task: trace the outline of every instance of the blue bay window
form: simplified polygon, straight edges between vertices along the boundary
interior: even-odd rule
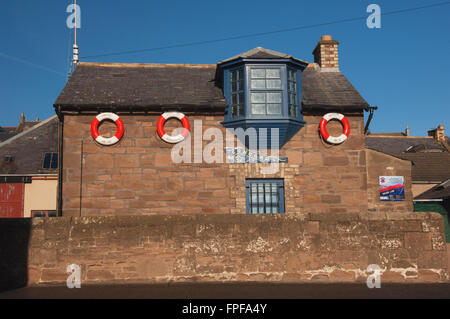
[[[277,144],[280,148],[293,137],[304,125],[300,107],[302,94],[301,74],[307,63],[293,58],[271,59],[239,58],[221,63],[218,67],[219,73],[223,76],[221,80],[225,98],[228,107],[225,113],[225,117],[222,123],[226,128],[241,128],[245,130],[249,128],[256,128],[257,135],[261,128],[266,128],[268,133],[273,128],[278,129],[279,137]],[[270,136],[267,136],[267,148],[273,147]],[[245,145],[249,145],[248,141],[242,141]]]

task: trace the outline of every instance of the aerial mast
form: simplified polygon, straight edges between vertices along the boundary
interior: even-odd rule
[[[75,23],[74,28],[74,35],[73,54],[73,58],[72,60],[74,68],[75,68],[79,60],[79,50],[77,44],[77,7],[76,0],[74,0],[74,19]]]

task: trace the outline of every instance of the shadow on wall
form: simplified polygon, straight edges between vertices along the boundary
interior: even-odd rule
[[[0,219],[0,292],[13,289],[24,287],[27,285],[28,279],[27,265],[28,261],[28,249],[29,241],[32,219]]]

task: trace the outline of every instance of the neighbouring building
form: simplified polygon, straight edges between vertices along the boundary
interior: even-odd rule
[[[154,213],[285,213],[292,214],[304,212],[351,213],[366,211],[412,211],[411,174],[411,162],[365,148],[364,112],[370,106],[341,72],[339,67],[338,48],[339,42],[325,35],[313,50],[314,64],[289,55],[259,47],[212,65],[104,63],[79,63],[54,105],[62,126],[62,186],[59,205],[61,215],[65,216],[149,214]],[[225,159],[252,145],[255,135],[233,137],[233,145],[226,150],[225,142],[214,152],[219,162],[208,163],[201,157],[210,142],[226,136],[226,131],[241,128],[265,135],[271,127],[278,129],[279,137],[268,136],[268,140],[279,144],[279,171],[263,174],[264,163],[227,163]],[[174,163],[171,155],[174,144],[166,143],[158,134],[158,123],[164,112],[180,112],[190,121],[189,150],[183,163]],[[97,115],[111,112],[120,117],[124,127],[124,134],[116,144],[107,146],[97,142],[91,131],[91,125]],[[344,143],[327,143],[319,132],[319,125],[327,113],[341,113],[349,122],[350,134]],[[404,175],[404,201],[380,202],[379,176]],[[107,139],[117,131],[115,123],[103,120],[98,133]],[[326,130],[333,136],[342,135],[342,125],[337,121],[329,121]],[[243,156],[259,156],[265,145],[259,145]],[[167,132],[179,126],[178,121],[168,120],[165,128]],[[196,141],[196,136],[203,137],[203,141]]]
[[[0,143],[32,127],[40,122],[38,117],[35,121],[26,121],[25,118],[24,113],[22,113],[20,119],[19,125],[15,127],[0,127]]]
[[[366,146],[371,149],[379,151],[412,162],[412,190],[414,199],[418,199],[420,195],[444,182],[450,178],[450,149],[449,138],[445,136],[444,125],[439,125],[437,129],[428,131],[428,136],[423,136],[417,137],[409,135],[409,129],[407,128],[404,133],[377,133],[371,134],[366,137]]]
[[[450,148],[449,139],[445,134],[445,130],[443,125],[439,125],[436,129],[428,131],[428,136],[415,137],[409,135],[409,128],[407,127],[404,133],[379,133],[371,134],[366,137],[366,146],[370,149],[389,154],[400,159],[406,160],[412,162],[412,192],[414,200],[414,211],[432,211],[441,213],[445,217],[445,222],[447,242],[450,242],[450,227],[449,223],[450,201]]]
[[[44,121],[27,126],[27,122],[21,121],[25,118],[22,113],[20,128],[20,132],[0,143],[0,218],[42,217],[47,216],[56,216],[58,172],[58,118],[54,116]]]

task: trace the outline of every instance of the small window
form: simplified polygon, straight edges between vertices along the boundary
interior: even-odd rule
[[[252,214],[271,214],[284,213],[284,181],[280,179],[262,179],[258,180],[248,179],[246,181],[247,209],[247,213]]]
[[[58,153],[45,153],[44,159],[43,162],[43,169],[57,169],[58,167]]]
[[[282,115],[282,91],[281,68],[266,68],[254,67],[250,69],[250,85],[251,91],[250,96],[251,114],[256,115]]]
[[[231,76],[231,115],[233,118],[237,117],[244,116],[244,108],[245,104],[244,97],[244,82],[243,69],[238,69],[230,72]]]
[[[8,156],[10,155],[6,156],[5,157],[4,159],[5,163],[12,163],[14,161],[14,157],[12,156]]]
[[[297,90],[297,86],[296,71],[291,69],[288,69],[288,81],[289,111],[289,116],[293,117],[297,117],[298,115],[298,105]]]

